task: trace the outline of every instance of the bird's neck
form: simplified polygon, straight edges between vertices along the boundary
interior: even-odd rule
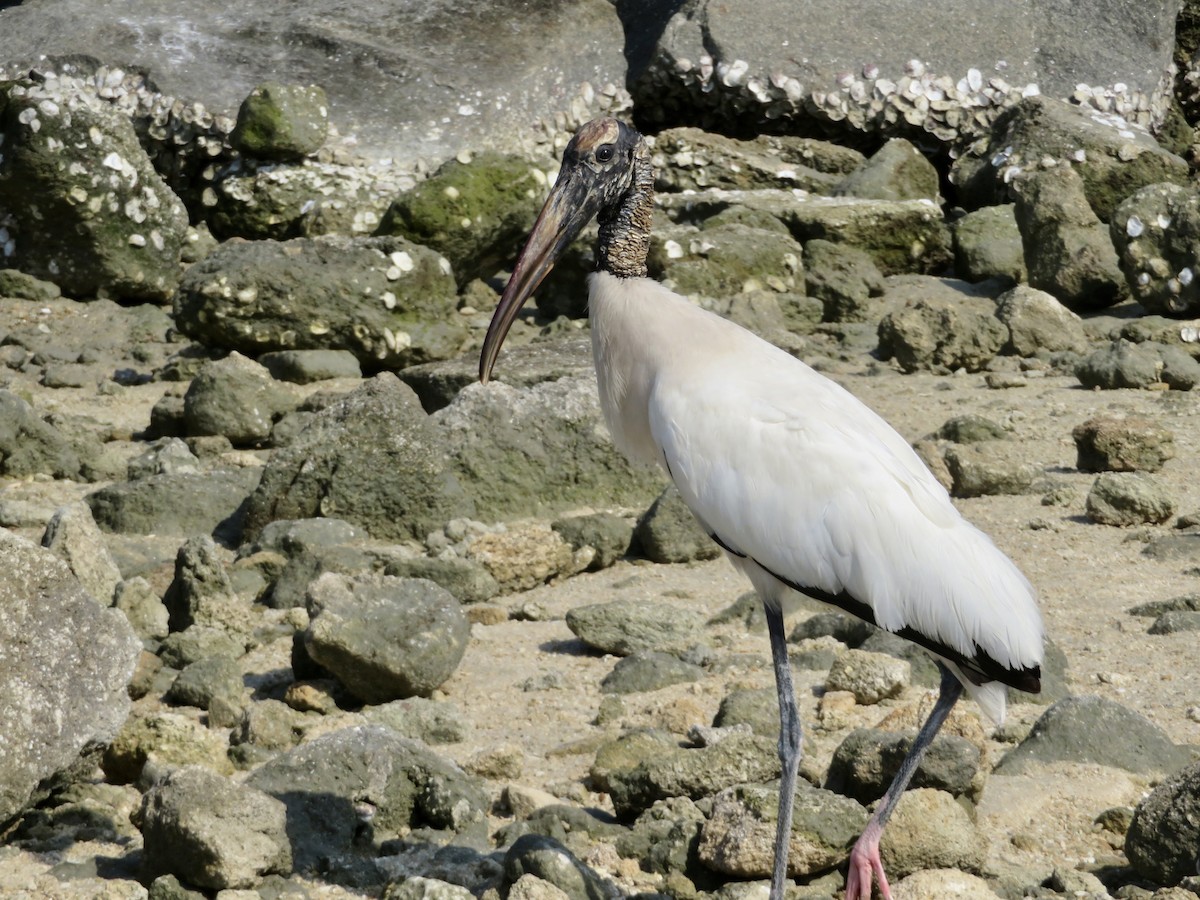
[[[644,277],[648,274],[647,259],[649,249],[653,199],[654,172],[649,148],[644,141],[639,141],[634,153],[631,186],[618,205],[602,210],[598,216],[599,230],[598,260],[600,269],[619,277]]]

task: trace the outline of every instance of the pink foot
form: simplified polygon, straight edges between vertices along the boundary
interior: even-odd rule
[[[846,900],[871,900],[873,878],[878,882],[880,894],[884,900],[892,900],[889,886],[884,870],[879,851],[879,843],[882,831],[872,821],[854,846],[850,855],[846,886]]]

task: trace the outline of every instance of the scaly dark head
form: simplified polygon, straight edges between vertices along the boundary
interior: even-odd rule
[[[637,131],[611,117],[592,120],[580,128],[567,146],[558,178],[518,259],[487,332],[481,353],[479,372],[480,382],[487,383],[504,339],[521,308],[551,270],[559,255],[599,211],[618,205],[631,186],[634,155],[642,136]]]

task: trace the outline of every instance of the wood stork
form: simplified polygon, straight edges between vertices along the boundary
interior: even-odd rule
[[[781,783],[771,898],[783,897],[801,733],[788,660],[781,603],[792,591],[816,598],[917,643],[937,657],[942,675],[937,704],[849,857],[847,898],[869,900],[874,877],[884,898],[891,898],[878,847],[889,816],[963,687],[998,724],[1004,717],[1006,686],[1039,691],[1044,629],[1031,586],[1014,564],[980,531],[966,521],[905,440],[853,395],[788,354],[742,328],[685,300],[647,276],[654,175],[648,145],[633,128],[607,117],[583,125],[567,146],[561,171],[504,291],[482,347],[479,379],[486,384],[515,315],[564,249],[594,215],[599,221],[598,271],[590,277],[589,318],[601,406],[615,443],[631,460],[661,464],[702,526],[751,582],[764,602],[780,709]]]

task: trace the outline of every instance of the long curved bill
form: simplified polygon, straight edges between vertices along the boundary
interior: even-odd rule
[[[576,170],[569,171],[564,168],[538,217],[528,240],[517,262],[487,331],[481,352],[479,371],[480,382],[487,384],[502,344],[522,306],[552,269],[558,257],[595,214],[597,204],[590,190],[589,180]]]

